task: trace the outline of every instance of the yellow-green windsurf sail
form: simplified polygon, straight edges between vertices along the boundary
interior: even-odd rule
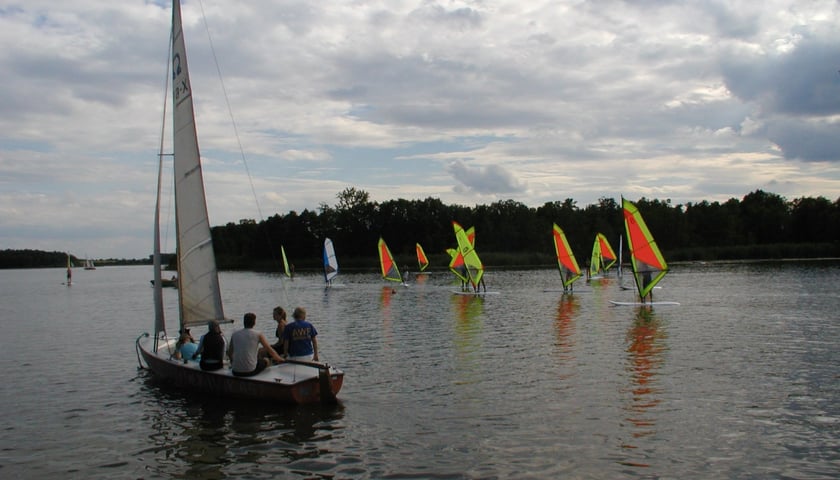
[[[635,281],[640,296],[643,300],[651,292],[654,287],[667,273],[668,267],[654,239],[636,206],[628,200],[622,198],[623,212],[628,245],[631,256],[631,260]]]
[[[395,260],[383,238],[380,237],[378,244],[378,248],[382,275],[383,279],[400,282],[403,281]]]
[[[281,255],[283,263],[284,270],[284,274],[289,278],[291,278],[291,273],[289,263],[283,246],[281,244]]]
[[[564,232],[557,224],[553,224],[553,239],[562,283],[565,291],[581,276],[581,271],[567,240]]]
[[[457,277],[463,282],[468,282],[469,280],[466,268],[463,257],[457,249],[453,248],[445,249],[450,256],[451,260],[449,264],[449,267],[453,274]]]
[[[601,270],[602,265],[601,245],[596,235],[595,243],[594,241],[591,257],[590,259],[589,272],[590,276],[595,276],[599,274]]]
[[[602,268],[606,272],[616,263],[617,257],[609,242],[604,234],[598,233],[596,237],[596,242],[599,243]]]
[[[483,265],[473,245],[474,237],[471,241],[466,231],[456,221],[452,222],[458,246],[458,250],[463,259],[469,281],[475,289],[480,282],[484,270]]]

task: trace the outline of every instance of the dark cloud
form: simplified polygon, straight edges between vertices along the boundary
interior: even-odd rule
[[[785,158],[806,161],[831,161],[836,162],[840,161],[840,143],[838,139],[837,126],[827,123],[816,123],[806,122],[796,118],[785,118],[768,123],[766,129],[767,137],[782,150]]]
[[[806,40],[790,51],[783,54],[746,57],[732,56],[723,59],[721,69],[726,86],[735,95],[743,101],[757,103],[763,115],[781,114],[803,116],[824,116],[840,113],[840,76],[837,71],[840,64],[840,42],[810,41]]]

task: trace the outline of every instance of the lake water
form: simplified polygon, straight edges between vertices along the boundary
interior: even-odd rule
[[[826,261],[676,265],[655,292],[656,299],[678,301],[682,305],[647,308],[611,306],[608,300],[631,300],[615,277],[590,285],[580,281],[573,297],[542,290],[559,282],[556,270],[488,272],[487,287],[501,293],[481,298],[452,295],[451,274],[439,272],[394,294],[375,273],[340,275],[345,287],[325,292],[319,275],[302,275],[284,289],[277,275],[223,271],[221,278],[227,314],[239,329],[243,312],[256,311],[258,328],[273,337],[272,307],[303,305],[318,328],[322,359],[346,370],[339,406],[293,407],[255,402],[227,402],[171,390],[138,367],[133,340],[152,327],[151,267],[119,267],[74,271],[73,287],[65,287],[62,269],[0,271],[0,314],[3,387],[0,396],[0,475],[4,478],[438,478],[772,478],[829,479],[840,474],[840,262]],[[176,291],[166,290],[167,311],[174,325]]]

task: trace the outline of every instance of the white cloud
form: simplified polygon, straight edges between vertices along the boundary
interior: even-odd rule
[[[624,2],[314,2],[254,0],[236,5],[218,0],[183,5],[211,221],[217,224],[258,216],[250,181],[264,216],[334,203],[337,192],[350,185],[369,192],[373,200],[435,196],[448,203],[473,204],[509,198],[534,206],[571,197],[582,207],[608,195],[667,197],[677,202],[738,198],[760,187],[785,196],[840,196],[840,153],[835,140],[840,107],[840,26],[840,4],[833,0],[702,3]],[[41,248],[97,257],[142,257],[149,252],[170,14],[168,2],[30,1],[0,8],[0,236],[2,248]],[[239,137],[235,136],[200,13],[205,13]],[[244,148],[250,179],[243,167],[239,144]]]

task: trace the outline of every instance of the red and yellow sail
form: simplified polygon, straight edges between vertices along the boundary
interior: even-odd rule
[[[419,243],[416,243],[416,253],[419,267],[419,271],[422,272],[429,266],[429,261],[422,247]]]
[[[387,280],[401,282],[403,281],[395,260],[383,238],[381,236],[378,242],[378,247],[382,277]]]
[[[605,272],[615,264],[617,260],[617,256],[604,234],[598,233],[596,237],[596,242],[599,242],[602,267]]]
[[[553,224],[553,239],[562,283],[565,290],[577,280],[581,275],[581,271],[576,260],[563,231],[557,224]]]
[[[668,267],[654,239],[636,206],[628,200],[622,198],[623,211],[628,245],[631,255],[631,260],[635,281],[640,296],[643,300],[667,273]]]

